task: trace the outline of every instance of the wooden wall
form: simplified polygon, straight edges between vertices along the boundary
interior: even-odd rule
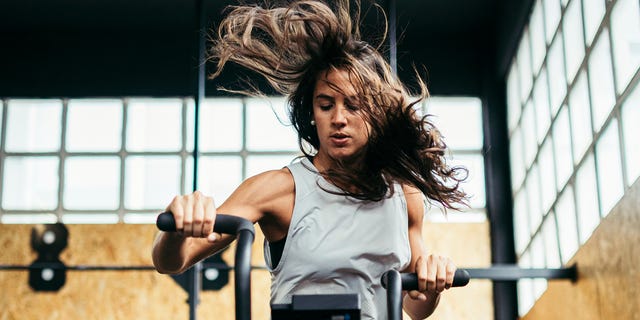
[[[11,319],[188,319],[187,294],[168,276],[159,274],[154,271],[68,271],[66,284],[59,291],[51,293],[34,292],[28,285],[28,271],[0,271],[0,320]],[[69,232],[69,245],[61,255],[61,260],[68,265],[151,265],[150,250],[156,231],[153,225],[67,225]],[[490,248],[487,222],[467,224],[425,224],[425,241],[433,251],[451,256],[459,266],[474,267],[487,267],[490,262]],[[492,319],[493,315],[491,292],[491,283],[486,281],[472,281],[467,288],[452,290],[444,296],[434,319]],[[0,264],[29,265],[36,257],[30,246],[30,233],[32,225],[0,225]],[[234,316],[233,280],[231,274],[229,284],[220,291],[203,291],[198,309],[198,319],[232,320]],[[252,273],[252,313],[254,319],[269,319],[269,276],[267,271],[257,270]],[[258,234],[254,247],[252,265],[264,265],[262,254],[262,235]],[[233,248],[225,252],[224,260],[233,265]]]
[[[550,282],[547,290],[523,319],[527,320],[550,319],[623,319],[627,320],[640,319],[640,240],[640,180],[634,185],[606,218],[601,223],[589,240],[582,246],[570,262],[578,265],[579,280],[575,283],[560,281]]]

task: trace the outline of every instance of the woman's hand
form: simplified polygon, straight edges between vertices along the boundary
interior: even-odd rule
[[[456,269],[457,269],[455,265],[450,258],[433,254],[432,254],[427,257],[421,256],[417,258],[415,269],[418,279],[418,290],[413,290],[407,293],[412,299],[425,301],[430,298],[438,295],[445,290],[451,288]]]
[[[174,217],[178,234],[185,237],[207,238],[208,242],[213,242],[220,238],[219,234],[213,232],[216,213],[214,202],[212,197],[204,196],[200,191],[196,191],[188,195],[176,196],[169,205],[166,210],[172,213]]]

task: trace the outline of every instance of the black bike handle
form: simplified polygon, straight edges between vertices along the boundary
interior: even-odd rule
[[[235,235],[241,230],[249,230],[253,235],[254,231],[253,224],[249,221],[240,217],[232,216],[231,215],[217,214],[214,225],[214,232]],[[175,220],[171,212],[164,212],[159,214],[157,218],[156,225],[160,231],[175,232],[176,228]]]
[[[400,273],[402,288],[404,290],[418,290],[418,278],[416,273]],[[455,272],[452,287],[459,287],[466,286],[469,282],[470,276],[467,270],[463,269],[457,269]],[[386,281],[383,281],[382,285],[386,288],[387,286]]]

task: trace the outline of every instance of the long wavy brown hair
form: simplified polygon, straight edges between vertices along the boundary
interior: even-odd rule
[[[466,195],[458,186],[467,177],[467,170],[461,167],[449,167],[445,160],[446,146],[435,126],[424,116],[418,116],[415,105],[428,97],[428,91],[420,76],[417,81],[420,88],[419,97],[410,102],[408,92],[378,50],[360,39],[359,25],[360,5],[350,8],[349,0],[335,1],[333,8],[324,2],[307,0],[284,3],[279,6],[232,6],[213,37],[213,44],[209,58],[217,64],[216,72],[210,77],[217,77],[229,61],[262,75],[276,91],[288,97],[291,122],[298,132],[300,150],[310,158],[320,146],[316,129],[311,123],[313,93],[318,79],[326,70],[335,69],[346,70],[356,91],[361,114],[371,127],[368,145],[363,151],[364,159],[357,168],[340,162],[322,174],[327,179],[345,191],[341,194],[364,200],[379,201],[394,193],[393,183],[412,185],[422,191],[428,198],[440,203],[444,208],[456,208],[455,203],[466,203]],[[316,150],[305,150],[304,141],[313,146]],[[253,85],[247,93],[260,93]]]

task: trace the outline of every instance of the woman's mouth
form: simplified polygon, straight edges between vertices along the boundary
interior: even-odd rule
[[[348,135],[340,133],[335,133],[337,134],[332,134],[330,137],[330,139],[333,144],[337,146],[343,146],[347,143],[349,138],[351,138]]]

